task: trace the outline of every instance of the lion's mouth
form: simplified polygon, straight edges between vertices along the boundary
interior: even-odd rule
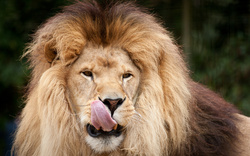
[[[92,137],[105,137],[112,136],[119,137],[122,133],[123,128],[122,126],[118,124],[116,128],[111,130],[112,131],[103,131],[102,129],[98,130],[92,125],[88,124],[86,125],[88,134]]]
[[[91,103],[91,124],[87,124],[87,130],[88,134],[92,137],[98,137],[115,136],[117,137],[121,135],[123,127],[116,122],[112,117],[110,112],[107,109],[104,104],[101,100],[96,100]]]

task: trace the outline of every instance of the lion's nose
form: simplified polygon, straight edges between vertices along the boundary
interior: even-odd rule
[[[103,101],[99,98],[110,110],[111,112],[111,116],[112,116],[115,110],[120,106],[121,106],[124,101],[125,101],[126,97],[124,99],[120,98],[114,99],[110,99],[108,98],[103,100]]]

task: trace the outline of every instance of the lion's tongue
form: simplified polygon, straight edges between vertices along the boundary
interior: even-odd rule
[[[111,118],[111,115],[106,108],[102,102],[98,100],[91,102],[91,121],[93,126],[94,126],[98,131],[101,127],[103,131],[111,131],[117,123],[116,122],[116,121]]]

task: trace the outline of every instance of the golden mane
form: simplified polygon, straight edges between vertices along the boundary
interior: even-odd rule
[[[120,149],[109,155],[116,155],[227,155],[228,150],[233,144],[238,133],[235,123],[236,119],[232,114],[237,112],[233,107],[215,94],[190,80],[189,73],[180,51],[169,33],[152,15],[130,3],[123,3],[102,7],[95,2],[79,2],[64,8],[63,12],[56,15],[43,24],[34,35],[34,39],[30,44],[27,51],[24,55],[29,57],[32,70],[32,76],[26,105],[21,116],[21,122],[18,129],[14,145],[14,150],[17,155],[92,155],[96,154],[84,143],[82,128],[79,124],[71,104],[67,96],[66,74],[70,67],[81,53],[83,48],[88,44],[100,46],[120,47],[127,52],[134,63],[140,70],[143,76],[141,80],[138,100],[136,106],[141,115],[147,120],[141,124],[133,123],[128,127],[125,139]],[[52,137],[54,142],[48,142]],[[223,104],[217,108],[218,103]]]

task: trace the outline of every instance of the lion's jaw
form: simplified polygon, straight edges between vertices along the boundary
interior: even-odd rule
[[[86,47],[78,59],[72,66],[68,76],[67,77],[67,81],[69,88],[69,96],[76,113],[78,114],[85,139],[87,143],[92,149],[98,153],[114,151],[122,142],[124,138],[124,130],[129,123],[134,121],[130,119],[136,116],[136,112],[134,106],[137,97],[140,78],[140,72],[139,70],[132,61],[126,52],[120,49],[114,48],[102,48]],[[119,135],[108,135],[101,129],[104,134],[93,137],[88,130],[88,126],[93,125],[93,115],[93,107],[92,102],[98,100],[105,103],[103,110],[101,110],[108,113],[111,117],[119,126]],[[122,103],[116,105],[115,109],[111,109],[105,102],[105,99],[122,99]],[[97,117],[99,112],[97,112],[96,115]],[[102,115],[98,116],[102,118]]]

